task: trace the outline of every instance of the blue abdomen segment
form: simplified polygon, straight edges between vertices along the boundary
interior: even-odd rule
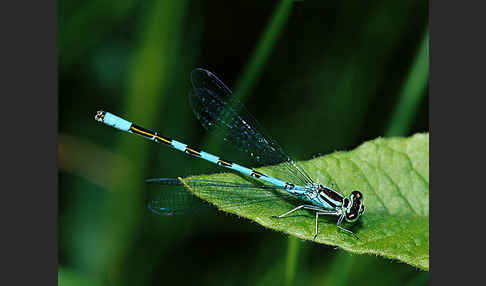
[[[132,123],[124,119],[112,114],[108,112],[107,112],[104,114],[103,123],[105,123],[105,124],[113,127],[123,131],[127,131],[129,130]]]
[[[172,140],[172,147],[180,151],[185,152],[187,145],[183,143],[179,142],[175,140]]]
[[[242,166],[237,164],[233,163],[230,169],[232,169],[239,172],[249,176],[251,176],[253,170]]]
[[[206,160],[215,164],[217,164],[219,159],[220,158],[209,153],[203,151],[199,152],[201,153],[201,158],[202,158]]]
[[[265,175],[266,176],[262,177],[259,178],[267,182],[282,188],[285,188],[286,185],[289,185],[287,183],[279,179]]]

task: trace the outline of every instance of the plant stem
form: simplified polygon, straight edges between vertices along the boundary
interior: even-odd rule
[[[288,238],[287,243],[287,254],[286,261],[285,284],[288,285],[293,285],[293,284],[295,277],[297,266],[298,259],[300,248],[300,243],[297,237],[292,236]]]
[[[236,95],[240,101],[244,101],[244,98],[250,93],[261,74],[265,63],[271,53],[281,31],[287,22],[292,6],[292,0],[281,0],[268,23],[253,52],[248,63],[244,69],[242,75],[236,84],[235,89]]]

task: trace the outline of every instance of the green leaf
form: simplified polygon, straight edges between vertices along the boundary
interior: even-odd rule
[[[374,254],[395,259],[425,270],[429,270],[429,135],[425,133],[406,138],[379,138],[365,143],[354,150],[347,152],[337,152],[300,163],[316,182],[331,186],[346,197],[352,190],[359,190],[363,194],[366,211],[356,225],[344,225],[358,235],[359,240],[336,228],[336,216],[319,216],[319,234],[315,242],[339,247],[355,254]],[[294,202],[282,198],[278,200],[261,200],[262,197],[277,196],[275,191],[256,189],[245,190],[245,197],[252,196],[261,198],[259,202],[235,206],[235,190],[227,189],[210,192],[212,187],[196,188],[188,187],[189,191],[201,198],[212,203],[222,210],[254,221],[266,227],[312,241],[314,233],[315,217],[313,212],[303,210],[294,215],[278,219],[273,217],[282,214],[296,206]],[[222,173],[211,175],[190,177],[201,179],[220,180],[244,183],[253,180],[246,177],[230,173]],[[271,166],[258,169],[269,176],[276,174],[276,168]]]

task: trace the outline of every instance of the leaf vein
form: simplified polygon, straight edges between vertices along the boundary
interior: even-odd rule
[[[415,168],[412,161],[408,155],[408,154],[401,151],[399,151],[385,144],[383,144],[383,147],[390,149],[392,151],[402,155],[406,158],[409,163],[411,171],[412,170],[428,187],[429,185],[429,183]],[[375,144],[377,143],[372,142]]]
[[[378,166],[373,166],[371,163],[364,161],[363,162],[374,168],[379,171],[381,171],[384,176],[389,180],[394,187],[394,188],[399,195],[405,202],[412,212],[418,215],[418,213],[412,206],[412,205],[407,197],[402,193],[400,188],[390,175],[386,172],[386,168],[382,168],[381,165],[381,160],[378,160],[377,165]],[[372,142],[379,150],[380,146],[374,142]]]

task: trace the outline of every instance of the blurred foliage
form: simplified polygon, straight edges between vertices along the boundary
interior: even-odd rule
[[[245,162],[228,145],[208,144],[211,140],[196,121],[187,103],[190,70],[202,66],[216,73],[237,93],[241,89],[247,107],[273,137],[296,159],[305,160],[337,150],[349,150],[368,140],[384,135],[405,136],[428,130],[428,1],[190,1],[72,0],[59,3],[59,285],[158,285],[163,284],[286,285],[390,285],[424,285],[428,283],[428,274],[407,265],[372,256],[347,254],[329,247],[293,239],[234,216],[215,211],[184,219],[155,216],[144,207],[149,191],[157,186],[144,185],[144,179],[151,177],[174,177],[222,171],[215,166],[101,125],[92,119],[97,109],[106,109],[191,145],[211,148],[210,152],[223,155],[229,160]]]

